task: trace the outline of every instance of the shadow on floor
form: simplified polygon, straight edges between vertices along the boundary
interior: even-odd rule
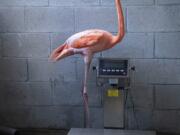
[[[37,129],[39,130],[35,129],[26,129],[28,130],[21,129],[23,130],[18,130],[20,131],[15,134],[18,135],[67,135],[69,131],[70,130],[50,130],[46,129],[48,130],[44,129]]]

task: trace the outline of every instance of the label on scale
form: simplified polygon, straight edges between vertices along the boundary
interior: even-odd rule
[[[116,78],[112,79],[109,79],[109,84],[116,84],[117,86],[118,83],[118,79]]]
[[[110,88],[109,90],[108,88],[107,95],[109,97],[119,97],[120,95],[120,91],[119,90],[114,88]]]

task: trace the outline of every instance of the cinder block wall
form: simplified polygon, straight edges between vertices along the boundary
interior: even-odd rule
[[[117,32],[117,21],[116,10],[114,6],[114,0],[0,0],[0,125],[4,125],[21,128],[60,128],[83,127],[83,112],[81,92],[82,86],[84,64],[81,57],[77,56],[70,57],[55,64],[48,61],[48,57],[51,51],[60,44],[73,33],[86,29],[93,28],[100,28],[115,33]],[[110,50],[96,55],[92,65],[96,65],[97,57],[101,56],[121,58],[131,58],[131,64],[136,66],[136,70],[133,74],[132,99],[128,98],[129,100],[126,110],[126,129],[155,129],[159,131],[176,132],[180,132],[180,60],[180,0],[122,0],[123,2],[127,33],[122,43]],[[96,73],[91,69],[89,87],[89,95],[92,127],[99,128],[103,127],[102,87],[96,87]],[[132,104],[132,100],[134,104],[134,110]]]

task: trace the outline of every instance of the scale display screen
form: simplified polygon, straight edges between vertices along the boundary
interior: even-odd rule
[[[103,58],[99,59],[99,67],[98,71],[99,76],[105,76],[109,77],[112,76],[116,77],[120,77],[124,76],[124,77],[128,75],[128,60],[116,59],[108,59]]]

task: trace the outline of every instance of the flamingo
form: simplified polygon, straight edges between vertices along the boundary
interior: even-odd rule
[[[124,20],[123,12],[122,9],[121,0],[115,0],[116,10],[117,8],[118,24],[118,31],[117,35],[114,35],[107,31],[99,29],[93,29],[87,30],[77,33],[73,35],[64,42],[64,44],[60,45],[58,48],[53,51],[50,57],[51,60],[56,61],[60,60],[64,58],[72,55],[79,54],[83,56],[84,60],[85,67],[84,78],[82,94],[83,98],[85,115],[85,126],[86,128],[90,127],[89,118],[89,114],[88,95],[87,83],[88,79],[88,74],[90,67],[91,62],[94,54],[111,48],[113,47],[121,41],[125,35]]]

